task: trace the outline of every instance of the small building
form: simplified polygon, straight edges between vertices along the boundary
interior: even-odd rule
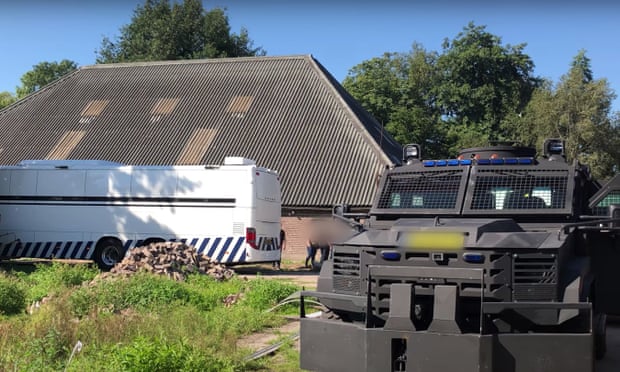
[[[191,60],[98,65],[83,67],[0,111],[0,164],[14,164],[27,159],[98,159],[138,165],[221,164],[226,156],[242,156],[255,159],[258,165],[278,170],[282,176],[283,222],[292,249],[304,249],[306,218],[329,213],[334,204],[346,202],[355,210],[365,210],[370,206],[378,178],[385,166],[399,162],[402,152],[400,145],[343,88],[318,61],[309,55],[297,56]]]

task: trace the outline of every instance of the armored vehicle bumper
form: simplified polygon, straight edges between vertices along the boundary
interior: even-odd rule
[[[426,331],[410,331],[388,330],[381,328],[366,328],[362,325],[325,319],[301,318],[301,369],[324,372],[339,371],[367,371],[466,372],[480,371],[523,372],[553,371],[574,372],[586,372],[594,370],[593,349],[593,335],[581,333],[492,334],[488,335],[474,334],[451,334]]]

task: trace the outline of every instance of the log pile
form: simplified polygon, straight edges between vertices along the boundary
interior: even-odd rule
[[[198,254],[195,247],[179,242],[162,242],[160,243],[153,243],[147,246],[139,247],[130,250],[123,260],[115,265],[110,271],[110,275],[128,276],[137,272],[144,271],[161,275],[165,275],[177,281],[183,281],[188,274],[197,273],[209,275],[218,280],[224,280],[229,279],[234,275],[234,271],[226,267],[211,260],[211,258],[203,254]]]

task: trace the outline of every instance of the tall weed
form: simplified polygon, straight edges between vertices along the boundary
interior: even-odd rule
[[[26,304],[26,293],[25,291],[16,279],[0,274],[0,315],[10,315],[17,314],[24,311]]]
[[[47,296],[56,294],[64,289],[80,285],[84,282],[92,280],[99,272],[97,269],[88,265],[74,265],[55,262],[50,265],[38,265],[35,271],[29,274],[19,273],[18,275],[28,287],[28,293],[27,298],[28,302],[38,301]]]

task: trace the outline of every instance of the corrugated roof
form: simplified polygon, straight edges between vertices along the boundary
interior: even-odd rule
[[[401,148],[313,57],[305,56],[240,58],[100,65],[83,67],[5,109],[0,112],[0,164],[14,164],[25,159],[42,159],[57,153],[68,159],[99,159],[138,165],[197,164],[222,164],[225,156],[243,156],[255,159],[259,165],[278,170],[282,179],[283,205],[291,207],[326,207],[343,201],[355,206],[367,206],[371,203],[378,175],[385,166],[400,161]],[[193,151],[186,146],[192,141],[203,147]]]

